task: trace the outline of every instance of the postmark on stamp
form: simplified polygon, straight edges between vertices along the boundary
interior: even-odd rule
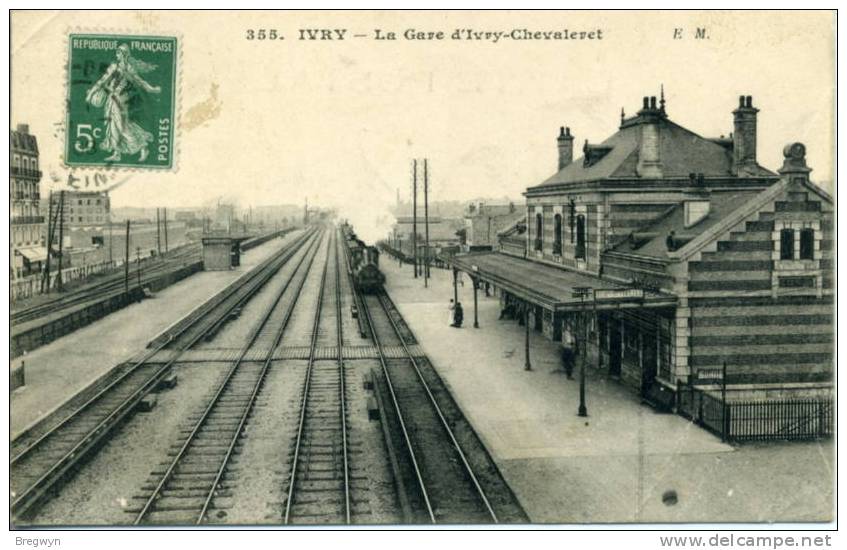
[[[174,167],[177,82],[178,42],[176,37],[97,34],[70,34],[69,41],[67,115],[66,124],[65,163],[70,166],[121,167],[148,169],[170,169]]]

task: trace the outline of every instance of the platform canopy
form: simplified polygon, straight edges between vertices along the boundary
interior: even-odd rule
[[[18,252],[30,262],[30,263],[46,261],[47,257],[47,252],[46,248],[40,247],[27,247],[18,249]]]
[[[498,252],[480,252],[453,256],[451,262],[453,267],[480,279],[489,282],[521,299],[556,312],[575,311],[594,307],[593,300],[596,296],[596,309],[651,308],[674,306],[677,300],[674,295],[655,291],[636,288],[597,277],[531,261]]]

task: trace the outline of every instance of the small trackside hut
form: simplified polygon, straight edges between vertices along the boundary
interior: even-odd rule
[[[235,237],[231,235],[221,235],[207,234],[202,237],[202,250],[204,270],[208,271],[217,270],[228,270],[240,266],[241,242],[247,239],[244,237]]]

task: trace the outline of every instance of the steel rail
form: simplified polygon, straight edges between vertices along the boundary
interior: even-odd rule
[[[115,272],[107,273],[102,280],[89,287],[72,290],[51,300],[25,308],[10,312],[10,321],[13,326],[27,322],[55,311],[59,311],[95,298],[102,298],[105,293],[124,288],[124,278],[123,267],[119,273]],[[158,275],[169,268],[173,268],[176,263],[192,256],[201,257],[199,248],[175,252],[170,256],[160,256],[153,264],[146,266],[142,281],[149,281],[154,275]],[[114,292],[115,296],[124,292]]]
[[[151,349],[126,372],[106,386],[67,416],[63,421],[30,444],[10,459],[10,467],[35,448],[53,432],[62,426],[127,377],[138,368],[145,364],[175,338],[181,336],[189,329],[194,327],[205,318],[201,316],[177,330],[170,340]],[[256,281],[269,270],[275,261],[285,262],[289,259],[307,239],[309,235],[305,235],[300,239],[292,243],[273,257],[268,259],[264,265],[260,265],[252,277],[245,284],[250,285]],[[222,303],[244,287],[242,284],[225,289],[226,294],[219,298],[220,302],[213,307]],[[190,348],[198,339],[193,339],[186,345],[177,351],[181,353]],[[241,299],[225,311],[223,316],[242,303]],[[248,293],[242,299],[252,295]]]
[[[341,268],[339,250],[338,231],[336,232],[335,257],[336,319],[337,341],[337,358],[340,382],[341,408],[342,446],[343,458],[345,498],[345,519],[347,524],[351,524],[351,505],[349,471],[346,397],[345,376],[345,367],[343,353],[342,304],[341,280],[340,275]]]
[[[359,311],[364,308],[364,301],[356,290],[355,278],[352,267],[350,251],[347,245],[347,240],[342,231],[342,244],[344,252],[345,265],[347,276],[351,289],[354,304]],[[361,337],[366,338],[369,331],[365,330],[360,323],[356,323],[360,325],[360,333]]]
[[[201,331],[185,345],[177,350],[177,354],[158,369],[140,386],[118,405],[101,421],[84,435],[70,450],[65,453],[34,482],[23,491],[13,496],[13,500],[9,505],[14,520],[28,511],[50,487],[55,480],[60,478],[82,455],[112,427],[132,410],[132,406],[151,390],[185,351],[191,347],[205,335],[205,331]],[[166,341],[152,349],[116,379],[112,381],[68,415],[59,423],[43,434],[10,459],[10,469],[73,420],[144,365],[171,341]],[[244,296],[226,308],[220,316],[228,315],[232,310],[240,305],[261,287],[266,279],[293,256],[313,234],[306,234],[272,257],[258,268],[248,282],[249,287]],[[245,289],[244,285],[229,287],[215,307],[236,294],[238,290]],[[176,336],[182,335],[189,329],[198,325],[205,317],[201,316],[177,331]]]
[[[417,362],[410,350],[396,322],[392,317],[386,302],[387,298],[384,290],[376,295],[407,356],[410,361],[440,420],[444,429],[449,437],[468,475],[472,481],[488,513],[495,523],[499,522],[496,513],[493,509],[466,456],[458,442],[449,424],[421,372]],[[391,307],[397,308],[392,303]]]
[[[428,494],[411,440],[406,425],[390,376],[384,353],[383,346],[374,326],[371,312],[366,300],[362,300],[363,312],[366,317],[370,331],[372,340],[378,352],[378,357],[398,420],[412,465],[431,523],[437,523],[434,511]],[[357,292],[354,286],[353,293]]]
[[[247,343],[243,348],[214,395],[208,403],[204,411],[153,491],[134,520],[133,525],[139,525],[158,498],[165,485],[170,479],[177,466],[206,420],[236,372],[246,354],[257,338],[287,289],[296,276],[298,270],[309,253],[308,249],[305,255],[300,259],[292,275],[278,294],[273,303],[265,312],[261,320],[253,329]],[[237,430],[235,432],[223,462],[214,483],[211,487],[196,523],[200,523],[204,517],[210,501],[213,496],[235,444],[243,428],[243,423],[252,408],[256,396],[266,373],[275,348],[278,343],[296,301],[295,297],[275,338],[274,344],[268,352],[262,369],[246,406]],[[297,295],[305,280],[305,276],[298,287]],[[319,238],[312,242],[319,242]]]
[[[275,335],[269,352],[265,359],[256,384],[244,412],[241,417],[237,428],[232,439],[205,500],[196,524],[201,523],[209,507],[233,452],[239,436],[243,430],[248,416],[256,399],[272,360],[274,351],[279,344],[299,296],[317,252],[316,250],[298,287],[296,296],[285,316],[279,330]],[[272,312],[282,295],[282,291],[271,309]],[[261,328],[256,332],[256,336],[261,332]],[[288,287],[288,283],[284,286]]]
[[[306,413],[308,406],[312,375],[318,338],[318,334],[323,306],[323,300],[330,255],[332,248],[331,244],[327,249],[327,258],[323,267],[316,308],[310,341],[310,346],[304,384],[303,397],[301,403],[297,433],[292,461],[288,492],[284,517],[284,523],[289,524],[291,516],[291,509],[297,478],[296,474],[300,455],[300,449],[306,422]],[[348,523],[349,521],[349,509],[348,511]]]

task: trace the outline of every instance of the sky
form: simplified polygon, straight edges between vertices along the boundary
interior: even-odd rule
[[[827,12],[648,12],[458,12],[381,12],[214,12],[15,12],[12,17],[12,125],[25,121],[40,141],[43,192],[68,178],[62,155],[68,29],[75,28],[178,36],[182,47],[179,82],[181,122],[177,125],[177,170],[168,172],[138,171],[112,175],[127,182],[112,192],[112,206],[171,207],[212,204],[223,197],[242,206],[301,202],[338,208],[342,214],[363,225],[384,213],[397,194],[409,198],[412,158],[429,158],[432,200],[516,196],[556,172],[558,127],[570,126],[577,156],[585,139],[596,144],[616,131],[622,110],[634,115],[644,95],[658,95],[663,84],[669,118],[701,135],[712,138],[732,131],[732,114],[740,95],[752,95],[758,109],[758,152],[760,164],[775,170],[781,166],[783,145],[796,141],[805,142],[813,179],[831,188],[834,160],[834,17]],[[469,41],[448,39],[455,29],[602,31],[602,40]],[[301,41],[298,30],[306,28],[347,29],[346,40]],[[401,34],[408,29],[445,32],[445,40],[406,40]],[[275,29],[285,40],[267,41],[247,40],[247,29]],[[397,32],[397,41],[373,40],[375,29]],[[706,28],[707,39],[694,39],[695,28]],[[674,40],[675,29],[682,29],[683,39]]]

